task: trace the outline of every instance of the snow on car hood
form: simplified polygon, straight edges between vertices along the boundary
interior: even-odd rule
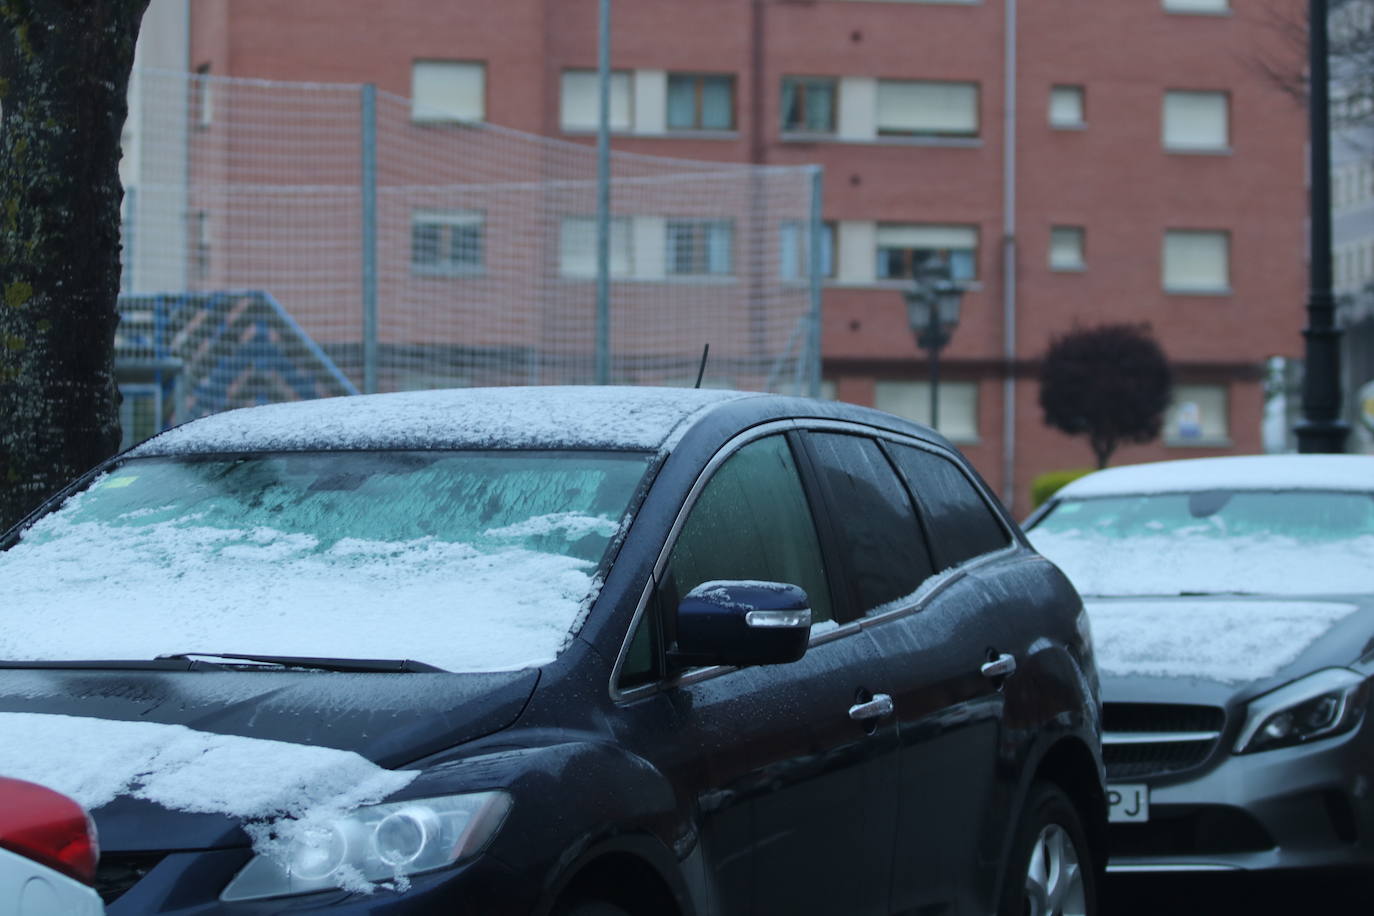
[[[200,731],[174,724],[123,721],[36,713],[0,713],[0,774],[43,784],[69,795],[89,809],[96,809],[123,795],[150,800],[171,810],[223,814],[245,820],[302,815],[325,808],[345,810],[378,801],[410,784],[418,772],[386,770],[351,751]]]
[[[413,782],[419,771],[388,771],[351,751],[200,731],[173,724],[125,721],[35,713],[0,713],[0,774],[43,784],[68,795],[93,811],[123,796],[147,800],[171,811],[224,815],[241,822],[259,854],[278,855],[292,839],[360,806],[378,803]],[[364,882],[354,889],[368,893],[372,888]]]
[[[1196,678],[1228,684],[1244,683],[1271,676],[1293,661],[1334,625],[1359,609],[1355,604],[1322,601],[1208,600],[1183,598],[1155,600],[1086,600],[1093,633],[1097,667],[1103,675],[1120,677],[1137,675],[1179,678]]]

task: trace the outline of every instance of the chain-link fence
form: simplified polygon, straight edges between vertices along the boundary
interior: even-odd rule
[[[711,345],[705,385],[808,392],[818,381],[819,284],[810,267],[819,224],[819,170],[685,161],[618,153],[611,154],[609,293],[602,311],[596,296],[596,152],[593,147],[415,110],[409,100],[362,86],[272,82],[142,70],[133,78],[139,116],[126,143],[125,300],[119,352],[126,387],[157,402],[130,406],[126,421],[165,424],[238,404],[351,391],[486,385],[590,383],[600,377],[616,384],[692,384],[706,344]]]

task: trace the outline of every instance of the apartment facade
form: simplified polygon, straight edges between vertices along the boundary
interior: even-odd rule
[[[1029,482],[1040,472],[1090,464],[1088,445],[1042,425],[1036,363],[1053,337],[1079,325],[1148,321],[1176,369],[1176,399],[1160,442],[1121,449],[1114,463],[1260,451],[1264,363],[1269,356],[1300,356],[1305,276],[1305,114],[1254,65],[1287,49],[1270,24],[1271,0],[1036,0],[613,0],[611,114],[615,150],[720,162],[823,166],[823,373],[827,395],[928,420],[927,360],[907,323],[903,294],[922,259],[939,252],[967,287],[960,322],[941,358],[940,425],[1019,514],[1027,510]],[[591,145],[596,120],[597,0],[508,0],[500,4],[398,0],[381,6],[350,0],[196,0],[190,6],[190,67],[206,75],[366,84],[413,99],[411,119],[421,129],[461,117]],[[668,268],[728,275],[730,239],[703,225],[665,240]],[[482,246],[471,225],[440,221],[411,231],[412,262],[462,259]]]

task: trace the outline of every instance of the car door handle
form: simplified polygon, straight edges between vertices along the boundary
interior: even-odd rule
[[[850,718],[857,721],[863,721],[882,718],[891,715],[895,709],[891,696],[884,694],[875,694],[871,700],[851,706],[848,712]]]
[[[1015,657],[1007,653],[1003,653],[993,660],[987,662],[981,666],[981,674],[991,679],[1007,677],[1015,673],[1017,666]]]

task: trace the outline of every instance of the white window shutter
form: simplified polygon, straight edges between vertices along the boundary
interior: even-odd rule
[[[1203,91],[1170,91],[1165,94],[1163,116],[1163,141],[1166,148],[1185,150],[1211,149],[1221,150],[1229,147],[1229,129],[1228,98],[1225,92]]]
[[[479,62],[437,61],[417,61],[413,64],[412,81],[412,119],[418,121],[447,121],[458,120],[481,121],[485,119],[485,65]]]

